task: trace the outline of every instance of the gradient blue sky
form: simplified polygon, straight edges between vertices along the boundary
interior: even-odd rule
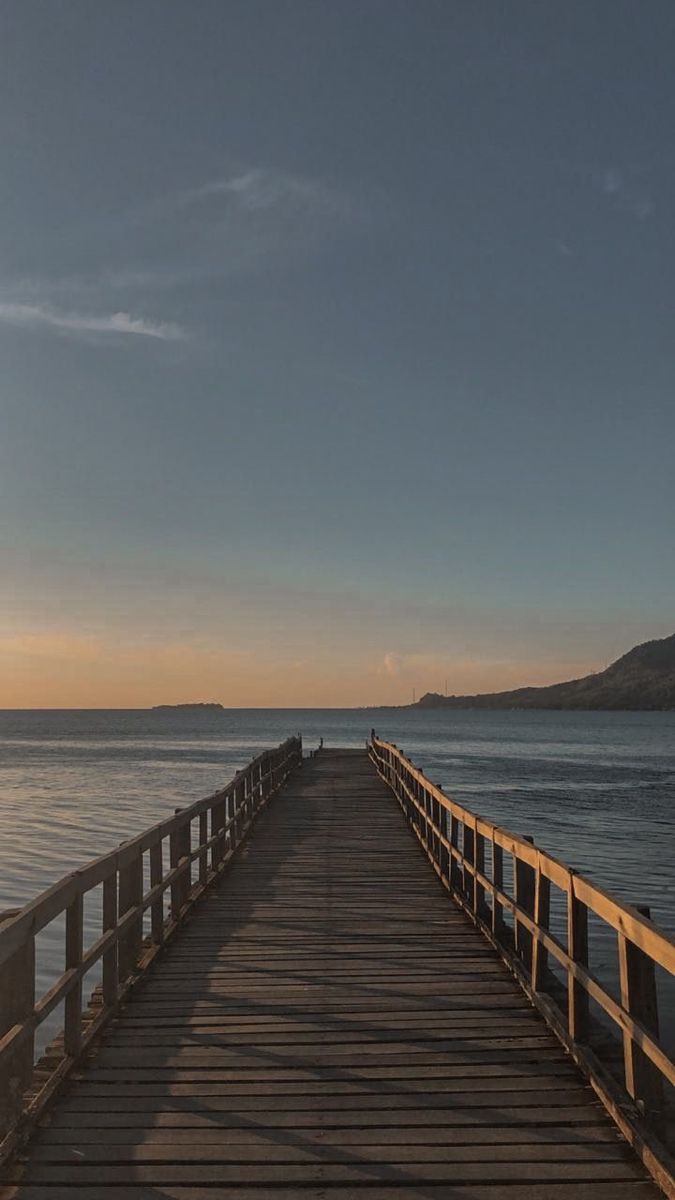
[[[3,573],[0,594],[0,705],[124,705],[213,697],[231,705],[406,702],[415,688],[461,692],[556,680],[600,667],[637,641],[673,632],[675,157],[675,7],[670,0],[513,0],[181,0],[22,0],[0,6],[0,494]]]

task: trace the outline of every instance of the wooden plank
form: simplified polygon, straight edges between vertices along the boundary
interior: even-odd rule
[[[306,1163],[292,1164],[273,1162],[264,1165],[219,1163],[88,1165],[86,1161],[78,1164],[29,1164],[23,1176],[27,1184],[71,1185],[82,1186],[95,1184],[100,1188],[116,1185],[148,1184],[157,1187],[174,1184],[217,1186],[224,1189],[239,1185],[303,1187],[320,1184],[324,1185],[382,1183],[440,1183],[454,1187],[475,1183],[517,1184],[546,1181],[564,1183],[614,1180],[624,1182],[639,1180],[639,1167],[632,1161],[484,1162],[402,1162]]]
[[[237,1104],[239,1098],[262,1097],[339,1097],[345,1095],[354,1097],[373,1096],[372,1080],[311,1079],[278,1081],[272,1078],[251,1082],[216,1081],[208,1079],[168,1082],[141,1082],[135,1078],[117,1082],[94,1082],[88,1077],[72,1103],[76,1107],[87,1104],[91,1099],[104,1100],[116,1106],[118,1100],[127,1099],[132,1089],[134,1102],[147,1097],[166,1099],[170,1097],[227,1097]],[[441,1103],[455,1103],[452,1097],[479,1092],[498,1103],[508,1101],[514,1091],[520,1098],[531,1093],[558,1092],[566,1087],[579,1088],[578,1080],[571,1071],[567,1076],[527,1076],[481,1077],[465,1076],[445,1078],[415,1078],[404,1080],[389,1079],[386,1098],[396,1097],[399,1104],[402,1098],[420,1093],[424,1098],[421,1102],[428,1105],[432,1094],[440,1094]]]
[[[595,1113],[598,1120],[606,1119],[599,1109],[585,1104],[566,1107],[517,1106],[501,1105],[496,1113],[494,1106],[488,1106],[487,1117],[484,1108],[453,1105],[447,1108],[416,1108],[412,1105],[406,1109],[374,1110],[369,1107],[350,1111],[328,1109],[280,1112],[275,1107],[259,1110],[255,1119],[256,1125],[271,1129],[394,1127],[407,1128],[415,1125],[434,1126],[484,1125],[486,1120],[498,1120],[505,1124],[591,1124]],[[252,1119],[231,1113],[226,1118],[225,1111],[211,1106],[186,1104],[182,1109],[146,1112],[129,1110],[125,1112],[68,1111],[61,1105],[57,1106],[52,1117],[53,1127],[70,1128],[76,1131],[85,1128],[118,1128],[139,1129],[151,1127],[202,1129],[213,1124],[214,1117],[222,1127],[245,1125]]]
[[[448,1031],[462,1045],[467,1039],[477,1043],[476,1049],[480,1050],[484,1041],[495,1042],[493,1025],[457,1026],[452,1030],[427,1031],[412,1042],[406,1039],[403,1031],[398,1035],[385,1030],[379,1039],[369,1034],[327,1033],[321,1039],[321,1048],[330,1054],[335,1047],[338,1054],[357,1055],[361,1048],[367,1054],[386,1046],[383,1055],[439,1051],[443,1055],[448,1048]],[[203,1032],[194,1032],[181,1036],[177,1031],[161,1036],[148,1034],[145,1038],[114,1036],[107,1042],[107,1049],[138,1051],[149,1049],[170,1052],[202,1048],[213,1049],[215,1045],[225,1042],[225,1048],[241,1053],[250,1048],[252,1035],[246,1034],[228,1036],[217,1031],[210,1030]],[[278,1049],[281,1056],[291,1051],[315,1053],[319,1033],[310,1031],[306,1034],[260,1034],[256,1040],[256,1053],[274,1054]],[[541,1035],[541,1027],[534,1022],[529,1025],[519,1025],[502,1022],[502,1033],[520,1044],[525,1035]]]
[[[438,1184],[409,1182],[381,1186],[371,1179],[367,1193],[367,1200],[411,1200],[415,1197],[425,1200],[655,1200],[653,1183],[612,1181],[520,1183],[516,1195],[512,1184],[479,1184],[453,1185],[450,1194],[446,1183]],[[227,1200],[298,1200],[298,1188],[282,1186],[232,1185],[227,1189]],[[66,1187],[31,1185],[9,1189],[0,1196],[0,1200],[74,1200],[73,1188],[69,1183]],[[160,1200],[214,1200],[214,1190],[211,1186],[163,1184]],[[158,1200],[156,1187],[152,1185],[113,1185],[106,1188],[104,1200]],[[363,1185],[331,1186],[329,1200],[364,1200]],[[102,1200],[100,1186],[95,1185],[78,1187],[76,1200]],[[302,1200],[327,1200],[325,1185],[303,1187]]]
[[[525,1087],[531,1079],[571,1078],[578,1081],[578,1074],[566,1059],[524,1063],[514,1060],[510,1063],[450,1063],[407,1066],[354,1066],[345,1071],[339,1068],[322,1068],[320,1072],[308,1065],[283,1067],[272,1064],[236,1070],[200,1068],[177,1071],[158,1069],[88,1067],[87,1073],[74,1077],[100,1087],[122,1083],[171,1085],[185,1083],[226,1084],[236,1090],[238,1084],[254,1085],[261,1082],[280,1085],[286,1082],[326,1083],[331,1081],[359,1086],[362,1082],[385,1081],[389,1087],[407,1083],[428,1082],[431,1088],[444,1081],[452,1085],[453,1080],[472,1081],[477,1085],[483,1080],[522,1080]]]
[[[326,1109],[333,1113],[361,1111],[366,1098],[370,1112],[408,1109],[414,1105],[419,1109],[454,1110],[458,1103],[456,1091],[430,1093],[371,1089],[341,1094],[334,1087],[323,1094],[300,1090],[290,1094],[270,1088],[264,1089],[262,1095],[233,1094],[225,1087],[218,1094],[210,1094],[208,1108],[211,1113],[265,1112],[272,1108],[277,1112],[322,1112]],[[597,1106],[597,1100],[591,1089],[585,1089],[575,1081],[569,1088],[560,1085],[557,1089],[538,1091],[515,1087],[498,1096],[494,1090],[462,1089],[460,1103],[464,1110],[475,1108],[491,1108],[498,1103],[514,1111],[521,1107],[543,1106],[552,1112],[558,1108]],[[98,1113],[180,1113],[184,1110],[183,1097],[173,1092],[138,1096],[132,1087],[123,1095],[93,1095],[90,1089],[82,1086],[75,1097],[63,1099],[59,1106],[59,1114],[85,1113],[89,1116]],[[203,1094],[195,1087],[190,1094],[197,1096]]]
[[[39,1144],[33,1151],[32,1161],[36,1163],[72,1163],[79,1155],[89,1164],[113,1165],[121,1162],[146,1164],[189,1163],[257,1164],[330,1162],[341,1163],[346,1161],[405,1164],[431,1162],[450,1164],[481,1162],[485,1157],[485,1141],[468,1145],[409,1143],[404,1139],[387,1143],[375,1141],[354,1147],[353,1143],[328,1143],[325,1136],[303,1144],[284,1143],[263,1136],[245,1143],[228,1138],[216,1143],[166,1143],[94,1145],[83,1143],[73,1146]],[[563,1151],[558,1143],[496,1144],[490,1151],[491,1162],[498,1163],[623,1162],[627,1160],[627,1149],[617,1143],[599,1142],[567,1142]]]
[[[193,1022],[187,1028],[172,1026],[162,1029],[143,1027],[113,1032],[107,1040],[107,1046],[152,1046],[213,1045],[215,1038],[226,1041],[227,1045],[249,1045],[254,1036],[258,1045],[314,1043],[319,1036],[323,1044],[370,1042],[386,1040],[405,1041],[432,1041],[449,1037],[494,1036],[494,1018],[478,1012],[473,1018],[469,1014],[453,1021],[406,1022],[402,1025],[382,1023],[379,1037],[363,1025],[351,1025],[347,1028],[321,1024],[284,1026],[251,1025],[246,1027],[217,1024],[203,1025]],[[540,1034],[540,1024],[528,1014],[518,1012],[514,1015],[508,1012],[500,1018],[501,1034]]]
[[[90,1146],[117,1147],[167,1146],[171,1147],[200,1146],[255,1147],[271,1143],[276,1146],[287,1144],[342,1148],[397,1145],[429,1145],[446,1147],[499,1145],[536,1147],[542,1145],[557,1146],[571,1147],[601,1144],[627,1150],[614,1129],[605,1120],[593,1125],[515,1125],[413,1126],[403,1132],[397,1127],[304,1129],[299,1143],[282,1142],[276,1133],[251,1127],[223,1128],[213,1124],[200,1130],[197,1136],[193,1130],[149,1127],[137,1132],[131,1129],[83,1129],[74,1135],[71,1130],[48,1126],[42,1130],[35,1145],[36,1152],[42,1147],[58,1147],[60,1154],[64,1149]],[[119,1158],[126,1150],[114,1150]]]

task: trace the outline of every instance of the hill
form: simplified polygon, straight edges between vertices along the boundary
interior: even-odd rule
[[[199,702],[195,703],[168,704],[153,706],[150,711],[159,714],[209,714],[225,711],[222,704],[213,702]]]
[[[586,709],[675,710],[675,634],[666,638],[647,642],[635,647],[613,663],[604,671],[581,678],[544,687],[525,687],[506,692],[468,696],[444,696],[434,693],[426,693],[414,707],[429,708],[481,708]]]

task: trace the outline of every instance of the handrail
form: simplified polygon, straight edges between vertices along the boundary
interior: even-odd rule
[[[500,828],[451,799],[393,744],[378,738],[373,730],[367,750],[380,775],[391,788],[442,883],[499,952],[528,995],[589,1078],[600,1098],[668,1195],[675,1197],[674,1163],[664,1141],[664,1088],[675,1087],[675,1067],[659,1040],[655,964],[675,977],[675,942],[651,924],[647,912],[625,905],[526,839]],[[617,933],[621,999],[619,1004],[588,968],[588,912],[601,919]],[[598,1005],[619,1031],[623,1052],[623,1082],[618,1084],[591,1046],[590,999]],[[550,930],[551,884],[565,895],[567,914],[567,947]],[[566,1004],[560,1005],[562,987],[548,966],[553,958],[562,967],[566,980]],[[511,856],[513,885],[510,894],[505,879],[504,855]]]
[[[219,791],[183,809],[63,878],[21,909],[0,916],[0,1162],[13,1152],[19,1139],[44,1108],[48,1100],[116,1010],[120,1002],[209,886],[218,879],[261,811],[295,768],[302,764],[302,741],[299,735],[258,756]],[[65,913],[65,968],[59,979],[38,999],[35,994],[35,936]],[[34,1075],[35,1032],[62,1001],[66,1009],[60,1054],[49,1053],[46,1070]],[[102,885],[102,935],[85,951],[83,941],[83,902],[86,894]],[[83,980],[97,963],[102,962],[102,983],[89,1004],[83,1002]],[[143,938],[143,917],[150,910],[151,936]],[[164,842],[169,839],[169,863],[165,861]],[[164,911],[167,890],[171,894],[168,914]]]

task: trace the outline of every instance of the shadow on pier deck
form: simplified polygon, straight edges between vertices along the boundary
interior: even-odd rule
[[[33,1135],[22,1160],[5,1169],[3,1200],[284,1200],[299,1196],[314,1200],[408,1200],[657,1200],[659,1190],[500,958],[438,883],[386,784],[364,751],[322,751],[291,775],[240,851],[141,981]]]

